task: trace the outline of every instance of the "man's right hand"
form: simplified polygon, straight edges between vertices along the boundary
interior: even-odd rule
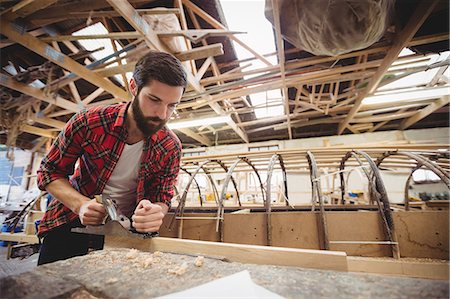
[[[82,224],[85,225],[98,225],[102,224],[103,220],[106,215],[106,211],[103,205],[99,203],[94,199],[93,199],[83,203],[80,208],[78,214]]]

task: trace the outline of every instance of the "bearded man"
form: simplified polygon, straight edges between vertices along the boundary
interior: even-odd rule
[[[104,237],[70,232],[72,228],[102,224],[106,214],[104,206],[95,200],[94,196],[99,194],[112,200],[120,214],[129,218],[132,226],[137,232],[146,233],[158,231],[167,212],[174,192],[173,186],[178,174],[181,154],[181,144],[176,135],[165,126],[180,101],[186,86],[186,74],[179,60],[169,54],[152,51],[142,57],[137,63],[129,86],[134,99],[130,103],[96,107],[79,112],[69,120],[42,161],[38,173],[38,185],[40,189],[48,191],[53,197],[39,226],[38,235],[43,240],[38,261],[39,265],[86,254],[90,248],[102,249]]]

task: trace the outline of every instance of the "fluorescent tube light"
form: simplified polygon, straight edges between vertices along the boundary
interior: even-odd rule
[[[394,103],[403,101],[416,100],[423,100],[428,99],[439,98],[450,94],[450,86],[446,84],[446,86],[435,88],[419,89],[421,90],[412,91],[397,93],[384,94],[371,96],[364,98],[361,105],[369,105],[381,103]]]

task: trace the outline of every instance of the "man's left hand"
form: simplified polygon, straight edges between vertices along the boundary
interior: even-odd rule
[[[150,232],[154,232],[158,231],[163,222],[164,215],[163,209],[160,205],[151,203],[149,200],[141,200],[135,210],[133,217],[132,215],[133,226],[137,231],[143,233]]]

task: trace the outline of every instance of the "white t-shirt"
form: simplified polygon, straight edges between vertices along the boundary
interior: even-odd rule
[[[103,192],[103,196],[110,197],[117,206],[118,214],[126,216],[130,218],[132,216],[136,206],[137,195],[136,188],[137,190],[137,185],[139,166],[143,148],[143,141],[141,141],[131,145],[126,144],[120,157],[115,167],[111,176],[105,186]]]

